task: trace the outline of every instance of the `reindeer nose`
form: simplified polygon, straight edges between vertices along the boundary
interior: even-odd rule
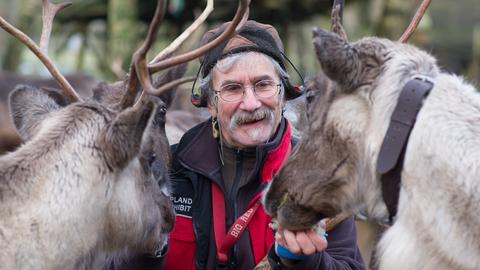
[[[156,250],[155,251],[155,257],[157,258],[161,258],[165,256],[168,250],[168,237],[167,239],[161,248],[160,248]]]

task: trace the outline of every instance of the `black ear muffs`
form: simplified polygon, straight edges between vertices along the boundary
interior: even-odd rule
[[[305,93],[305,89],[304,85],[305,81],[303,77],[299,71],[296,67],[286,55],[282,52],[281,53],[284,58],[293,68],[301,80],[301,84],[299,85],[293,86],[288,79],[289,78],[282,78],[282,82],[283,82],[285,86],[285,90],[286,100],[294,99],[298,97],[299,97]]]
[[[303,84],[303,79],[301,85],[293,86],[287,78],[282,78],[282,82],[284,86],[285,90],[285,99],[288,100],[294,99],[300,96],[305,93],[305,88]]]
[[[206,87],[201,87],[195,88],[195,81],[192,87],[191,98],[191,103],[196,107],[206,107],[208,106],[207,89],[203,89]]]
[[[199,108],[208,106],[207,97],[207,90],[209,89],[203,89],[206,87],[201,87],[195,88],[196,84],[196,82],[198,79],[203,66],[203,62],[202,62],[196,75],[196,77],[193,83],[191,91],[191,102],[195,107],[199,107]]]

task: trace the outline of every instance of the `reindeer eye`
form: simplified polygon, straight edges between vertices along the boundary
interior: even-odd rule
[[[153,152],[150,156],[148,161],[150,166],[151,166],[153,162],[157,159],[157,156],[155,152]]]
[[[163,114],[164,116],[166,114],[167,108],[163,106],[159,108],[159,112]]]
[[[155,113],[153,120],[153,124],[156,126],[162,125],[165,124],[166,114],[167,109],[166,106],[162,106],[158,107],[156,112]]]
[[[306,99],[307,103],[309,103],[313,102],[313,101],[315,97],[315,93],[312,91],[307,91],[306,95]]]

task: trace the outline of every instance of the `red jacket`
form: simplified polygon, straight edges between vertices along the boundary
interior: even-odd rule
[[[172,200],[175,206],[177,215],[175,229],[171,234],[165,269],[169,270],[204,269],[215,269],[216,261],[216,250],[212,225],[212,212],[211,185],[212,181],[222,186],[220,172],[220,164],[217,140],[213,139],[210,122],[205,122],[186,133],[174,151],[174,162],[172,176]],[[253,179],[252,182],[243,194],[238,194],[238,207],[234,219],[238,217],[256,201],[260,199],[263,189],[287,158],[291,148],[291,134],[288,122],[284,119],[281,124],[277,133],[270,142],[257,147],[257,171],[253,174],[259,179]],[[266,256],[274,240],[274,234],[268,225],[272,219],[264,212],[263,207],[259,207],[253,216],[245,232],[232,250],[229,264],[229,268],[244,269],[250,269]],[[238,255],[232,253],[244,253]]]

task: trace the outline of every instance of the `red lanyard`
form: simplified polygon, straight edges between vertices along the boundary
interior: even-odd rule
[[[225,204],[224,197],[220,187],[212,182],[212,193],[213,215],[215,239],[217,250],[217,259],[220,264],[226,265],[228,261],[228,254],[230,250],[240,237],[260,205],[260,200],[257,199],[253,206],[250,208],[236,220],[227,233],[225,233],[226,229]]]

